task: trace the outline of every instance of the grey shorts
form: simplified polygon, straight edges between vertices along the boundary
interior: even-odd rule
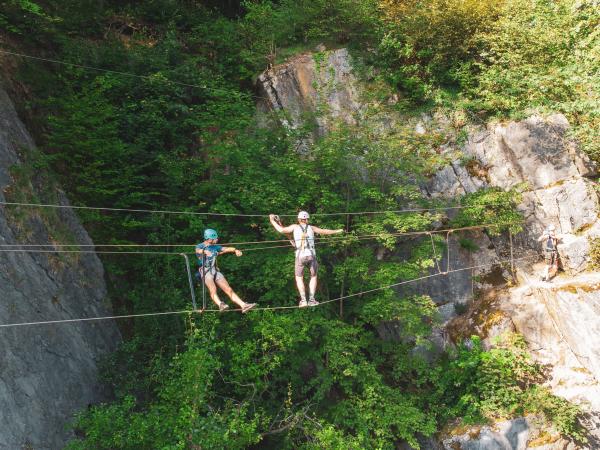
[[[311,277],[317,276],[318,264],[316,257],[312,256],[308,256],[304,257],[295,259],[295,276],[302,277],[304,273],[304,267],[309,267]]]
[[[219,271],[207,271],[204,275],[203,272],[202,268],[199,268],[200,277],[202,280],[205,276],[207,280],[210,280],[215,282],[225,278],[223,274]]]

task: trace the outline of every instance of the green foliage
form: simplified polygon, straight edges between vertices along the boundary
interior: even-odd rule
[[[503,230],[508,230],[513,233],[519,233],[522,229],[522,218],[520,214],[516,209],[516,205],[521,202],[521,195],[518,187],[507,191],[497,188],[482,189],[473,193],[465,195],[461,200],[461,204],[464,208],[460,209],[458,214],[452,219],[452,227],[467,227],[476,224],[488,224],[493,225],[488,228],[489,233],[493,235],[499,235]]]
[[[598,75],[600,68],[600,37],[597,32],[600,19],[597,13],[597,5],[592,1],[575,2],[568,0],[553,2],[538,0],[506,0],[499,20],[481,38],[483,59],[477,63],[477,74],[472,94],[482,100],[481,106],[497,114],[506,114],[518,117],[536,110],[545,113],[564,112],[574,127],[573,134],[592,157],[597,159],[600,152],[598,136],[600,83]]]
[[[313,129],[258,128],[250,84],[255,74],[294,49],[306,49],[317,43],[348,45],[363,53],[362,63],[382,92],[372,94],[378,102],[388,101],[389,88],[381,80],[390,80],[412,99],[435,98],[449,82],[482,99],[471,103],[493,113],[514,114],[528,107],[528,96],[537,107],[547,101],[522,75],[544,76],[554,105],[563,105],[581,89],[563,73],[557,86],[551,84],[558,66],[551,55],[570,58],[573,50],[586,77],[596,69],[586,50],[595,47],[593,15],[535,2],[542,17],[532,31],[503,4],[518,2],[436,2],[428,9],[421,2],[331,1],[248,1],[220,7],[241,13],[233,19],[197,2],[168,0],[145,2],[47,1],[41,10],[35,2],[14,0],[0,15],[0,24],[11,34],[40,42],[60,60],[138,75],[133,77],[66,66],[24,65],[22,77],[41,101],[34,107],[45,155],[39,163],[54,168],[73,203],[124,208],[228,213],[312,211],[322,227],[349,229],[344,237],[319,242],[321,300],[351,295],[347,300],[315,309],[218,316],[150,317],[124,325],[125,343],[104,362],[104,379],[114,389],[115,401],[81,413],[76,422],[81,438],[70,443],[70,449],[282,448],[393,449],[403,439],[416,448],[420,435],[430,436],[450,419],[461,417],[470,422],[531,412],[543,414],[563,433],[577,437],[577,409],[535,386],[542,376],[518,339],[487,352],[477,342],[439,360],[423,358],[438,311],[431,298],[385,287],[429,273],[444,253],[444,237],[416,240],[399,233],[427,230],[442,222],[455,228],[488,223],[490,233],[519,232],[518,191],[483,190],[460,199],[464,208],[450,221],[442,214],[379,214],[360,216],[317,216],[325,212],[395,210],[429,203],[421,194],[420,184],[455,157],[439,150],[450,139],[443,132],[415,133],[412,125],[399,123],[383,132],[372,111],[356,126],[332,122],[330,134],[315,139],[304,154],[297,153],[297,139]],[[103,259],[115,311],[142,313],[190,307],[181,252],[191,249],[205,227],[217,228],[226,242],[280,239],[264,218],[219,218],[191,215],[86,212],[81,216],[96,243],[180,243],[171,256],[107,256]],[[247,251],[242,258],[222,257],[219,264],[233,287],[244,298],[265,305],[294,305],[293,254],[288,246],[262,252]],[[536,49],[530,41],[548,27],[566,28],[585,23],[575,48],[556,33]],[[578,130],[595,129],[591,107],[573,104],[572,111],[582,111]],[[315,65],[322,72],[326,53],[315,54]],[[471,241],[460,236],[461,247],[476,251]],[[492,28],[502,37],[495,43],[490,39]],[[29,174],[15,174],[26,187]],[[459,145],[467,139],[465,130],[455,139]],[[596,92],[583,75],[586,92]],[[532,23],[531,11],[520,9]]]
[[[475,252],[479,250],[479,246],[472,240],[468,238],[459,238],[458,242],[459,242],[460,247],[470,252]]]
[[[451,359],[433,375],[438,391],[436,401],[446,405],[453,405],[442,414],[461,417],[465,423],[476,423],[487,420],[503,419],[527,413],[542,414],[547,421],[568,437],[585,440],[578,418],[581,412],[578,408],[552,394],[549,389],[538,385],[543,379],[542,366],[532,361],[526,349],[526,344],[521,336],[508,334],[500,337],[494,348],[487,352],[482,350],[480,339],[475,336],[458,348],[455,358]]]
[[[2,11],[0,11],[0,30],[8,33],[27,37],[31,33],[40,33],[48,29],[54,19],[47,14],[42,6],[37,2],[29,0],[5,0],[2,5]]]
[[[418,98],[431,94],[432,83],[448,83],[456,79],[462,65],[467,64],[479,51],[478,36],[482,31],[487,31],[498,17],[502,2],[495,0],[435,0],[428,2],[412,0],[381,0],[380,6],[385,18],[385,34],[379,44],[379,56],[393,83],[403,88],[409,95]]]

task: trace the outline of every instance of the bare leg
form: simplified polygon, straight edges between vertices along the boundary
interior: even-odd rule
[[[297,288],[299,292],[301,299],[306,300],[306,296],[305,287],[303,276],[297,276],[295,277]]]
[[[315,274],[315,276],[311,276],[309,283],[309,287],[310,297],[313,298],[314,298],[316,291],[318,282],[318,278]]]
[[[220,305],[221,301],[218,295],[217,290],[217,286],[216,286],[213,278],[211,277],[205,277],[204,281],[207,289],[209,290],[209,294],[214,303],[218,306]]]
[[[554,277],[556,274],[558,270],[558,265],[556,264],[552,264],[554,265],[549,266],[548,275],[548,277]]]
[[[217,280],[217,284],[230,299],[241,308],[245,306],[246,304],[233,290],[225,278],[220,278]]]

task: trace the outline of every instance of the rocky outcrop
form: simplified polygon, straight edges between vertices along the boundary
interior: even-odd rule
[[[539,450],[577,450],[577,445],[561,438],[560,434],[553,430],[546,429],[544,423],[534,417],[528,417],[498,422],[490,426],[481,426],[460,430],[452,430],[451,435],[442,436],[441,439],[444,450],[524,450],[532,448]]]
[[[433,196],[445,195],[456,196],[490,186],[506,189],[520,187],[523,191],[523,200],[519,207],[526,221],[524,231],[518,238],[518,246],[522,251],[539,249],[537,238],[546,226],[554,224],[564,239],[559,247],[564,268],[571,275],[585,270],[589,261],[589,238],[597,237],[600,232],[600,222],[598,218],[599,202],[594,183],[589,179],[597,174],[596,168],[568,139],[568,122],[562,114],[544,118],[535,116],[520,122],[511,122],[506,125],[491,125],[485,130],[473,130],[464,149],[465,157],[473,159],[465,164],[456,161],[435,175],[427,188],[428,193]]]
[[[357,83],[352,71],[350,56],[345,48],[339,50],[301,54],[284,63],[264,72],[258,77],[257,88],[259,95],[258,109],[264,112],[275,112],[279,121],[289,129],[297,131],[303,128],[307,128],[305,136],[300,139],[300,150],[305,150],[313,138],[324,135],[334,121],[338,120],[350,124],[355,124],[361,108]]]
[[[587,271],[590,263],[589,242],[600,235],[599,202],[595,184],[590,178],[597,174],[595,166],[576,150],[568,138],[568,123],[562,115],[544,118],[532,117],[524,121],[492,126],[471,136],[464,152],[476,162],[475,166],[484,169],[484,175],[477,178],[482,187],[495,186],[507,189],[520,185],[523,190],[523,200],[519,207],[525,219],[524,231],[515,238],[516,257],[535,256],[539,250],[537,238],[548,224],[555,224],[560,235],[559,251],[564,272],[551,283],[538,281],[544,265],[531,260],[517,262],[518,287],[506,290],[496,297],[485,315],[480,314],[481,305],[476,305],[471,312],[469,329],[490,341],[493,336],[504,331],[516,331],[525,337],[535,358],[552,367],[549,384],[555,393],[581,405],[588,414],[587,419],[592,439],[600,436],[600,373],[598,364],[600,343],[600,273]],[[455,165],[437,174],[430,186],[449,186],[457,193],[472,191],[473,179],[482,173],[466,175],[455,169]],[[491,329],[485,325],[492,315],[503,319]],[[498,251],[506,246],[506,242],[493,240]],[[464,322],[465,318],[455,319]]]
[[[121,335],[113,321],[73,323],[6,328],[0,329],[0,449],[12,450],[24,448],[37,450],[62,448],[71,435],[67,425],[76,412],[103,399],[105,395],[98,382],[98,360],[118,344]],[[57,241],[90,245],[91,240],[71,210],[43,210],[0,206],[0,324],[79,318],[107,315],[110,311],[104,280],[103,267],[95,254],[74,255],[51,253],[5,252],[16,243],[49,244]],[[35,153],[35,146],[4,90],[0,89],[0,201],[47,199],[68,205],[63,193],[47,185],[37,169],[27,170],[23,155]]]

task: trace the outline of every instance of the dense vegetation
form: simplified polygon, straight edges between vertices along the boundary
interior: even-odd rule
[[[155,0],[142,2],[61,0],[7,0],[0,11],[2,33],[21,50],[74,63],[136,74],[143,78],[24,60],[19,75],[32,91],[31,116],[44,152],[35,162],[55,171],[73,203],[127,208],[232,213],[292,213],[302,207],[312,212],[382,210],[427,204],[417,189],[418,182],[445,163],[436,150],[461,132],[418,135],[403,127],[388,135],[373,136],[368,125],[339,127],[312,145],[307,155],[299,155],[294,145],[305,131],[256,127],[252,79],[268,66],[318,43],[350,47],[385,92],[401,95],[394,108],[402,114],[440,106],[480,120],[487,116],[516,117],[536,111],[560,111],[567,114],[590,154],[597,159],[599,40],[593,2],[529,0],[479,1],[306,0],[203,2],[188,0]],[[105,380],[114,387],[114,402],[83,412],[75,425],[82,438],[70,444],[72,449],[241,448],[391,448],[404,439],[417,448],[419,436],[429,436],[457,417],[468,423],[532,412],[542,414],[563,433],[578,437],[577,410],[537,386],[542,370],[528,358],[521,341],[513,336],[486,353],[475,338],[451,353],[427,359],[428,337],[436,321],[435,307],[430,298],[386,289],[345,302],[342,315],[337,303],[309,311],[146,318],[122,324],[126,342],[104,365]],[[321,274],[320,300],[355,293],[419,276],[433,266],[443,242],[434,256],[430,241],[414,244],[409,252],[398,252],[398,232],[427,229],[449,221],[441,214],[416,214],[324,217],[321,226],[349,228],[349,237],[320,246]],[[265,219],[152,214],[113,214],[85,212],[81,218],[97,243],[195,243],[206,226],[217,228],[226,242],[279,239]],[[183,262],[173,247],[173,256],[104,257],[113,305],[117,312],[151,312],[190,307]],[[286,247],[220,259],[230,282],[244,298],[265,305],[290,305],[296,302],[291,270],[294,258]],[[514,221],[514,193],[487,191],[458,201],[473,207],[454,219],[453,226]],[[380,324],[394,320],[398,325],[395,342],[380,338]],[[359,240],[363,234],[380,234],[376,240]]]

